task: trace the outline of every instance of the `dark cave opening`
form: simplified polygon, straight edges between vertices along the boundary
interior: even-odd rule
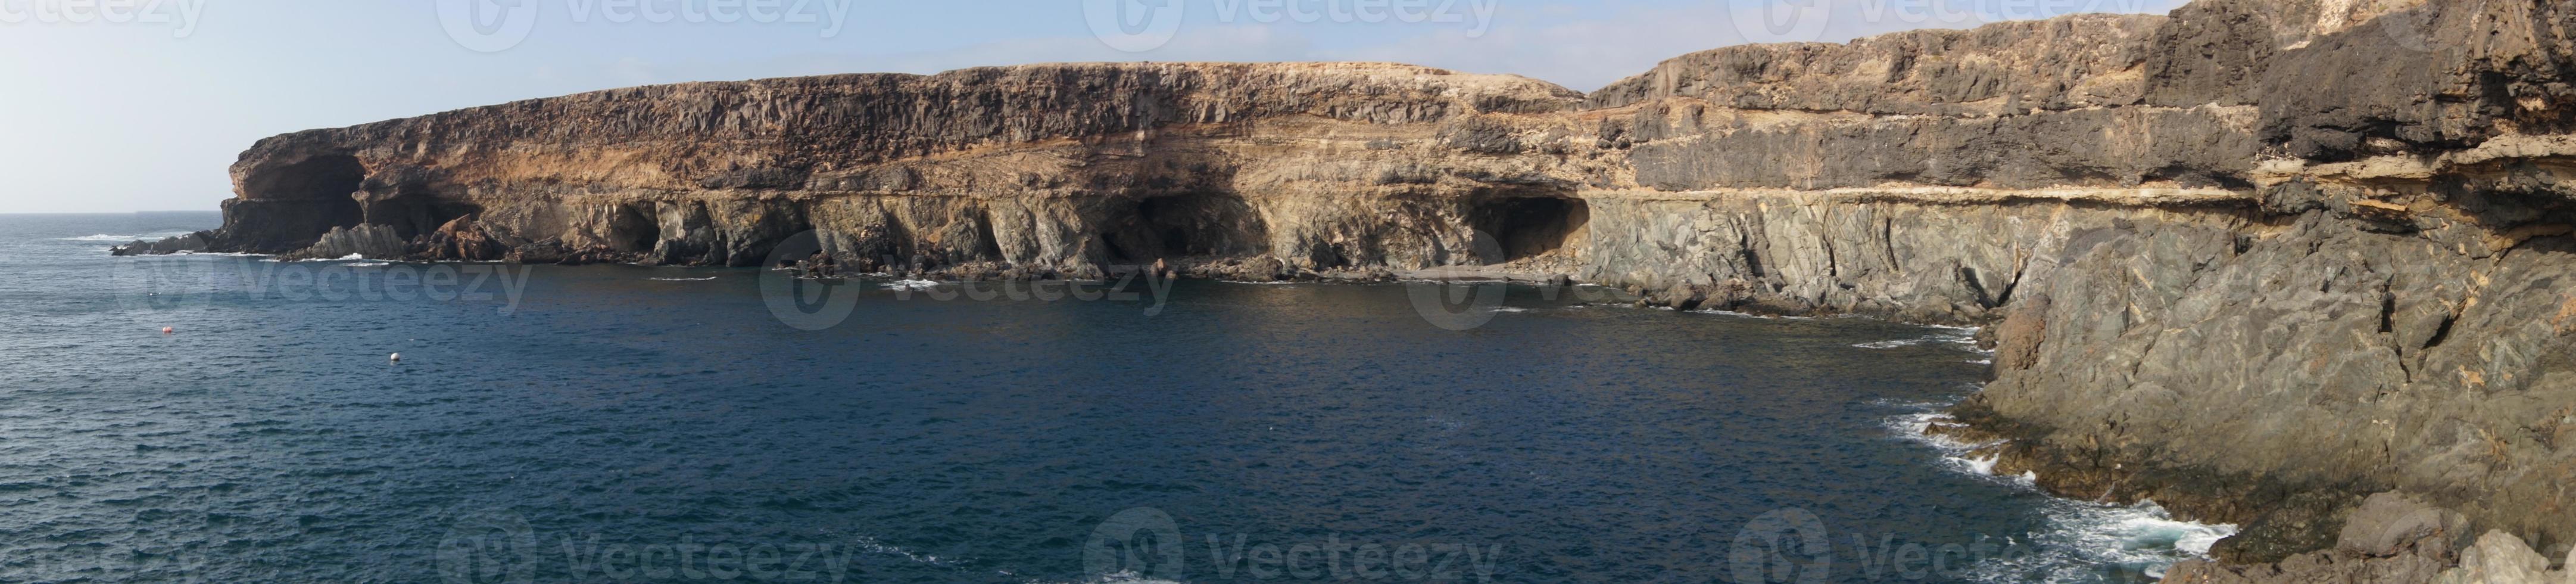
[[[638,253],[653,251],[661,241],[660,224],[654,212],[637,206],[651,203],[613,205],[608,212],[606,235],[610,248],[617,252]]]
[[[1233,195],[1214,193],[1194,193],[1120,201],[1106,215],[1100,237],[1106,262],[1141,265],[1165,258],[1242,256],[1262,253],[1268,248],[1267,224],[1245,200]]]
[[[1580,239],[1589,221],[1589,205],[1580,199],[1555,196],[1503,196],[1483,198],[1472,204],[1467,213],[1468,225],[1477,231],[1476,247],[1479,259],[1490,264],[1506,263],[1551,254]],[[1498,252],[1502,257],[1483,257]]]
[[[277,233],[268,235],[307,239],[316,238],[333,228],[355,226],[363,220],[363,210],[353,195],[361,189],[366,172],[364,166],[354,156],[330,155],[312,157],[296,163],[256,173],[246,178],[243,185],[243,199],[275,202],[292,201],[300,212],[294,221],[280,221],[279,229],[291,229],[295,233]]]

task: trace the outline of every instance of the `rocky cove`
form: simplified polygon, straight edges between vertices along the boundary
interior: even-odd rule
[[[1663,305],[1783,314],[1863,314],[1921,323],[1987,326],[1997,352],[1991,384],[1953,412],[1952,434],[1997,442],[1999,472],[2034,472],[2043,488],[2077,499],[2160,502],[2183,516],[2244,526],[2208,563],[2177,567],[2172,580],[2538,581],[2576,542],[2576,336],[2576,186],[2576,7],[2538,0],[2201,0],[2166,15],[2092,15],[1875,37],[1844,44],[1745,45],[1686,55],[1589,94],[1526,78],[1369,63],[1043,65],[640,87],[534,100],[267,138],[241,155],[222,229],[119,249],[119,254],[225,250],[304,257],[730,266],[764,265],[779,244],[808,230],[848,266],[931,276],[1095,277],[1111,266],[1165,263],[1186,275],[1240,279],[1382,279],[1409,271],[1458,265],[1625,288]]]

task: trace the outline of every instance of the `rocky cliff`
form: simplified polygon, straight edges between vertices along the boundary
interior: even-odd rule
[[[753,266],[789,235],[814,229],[831,253],[871,270],[1042,277],[1095,275],[1110,265],[1168,262],[1192,274],[1242,278],[1361,277],[1439,266],[1486,265],[1628,288],[1670,305],[1994,325],[1996,380],[1957,412],[1964,433],[2002,439],[2005,470],[2036,470],[2044,486],[2078,498],[2159,500],[2191,516],[2247,525],[2218,554],[2230,564],[2177,571],[2201,579],[2264,577],[2327,565],[2400,565],[2371,573],[2392,578],[2485,568],[2462,557],[2506,558],[2502,540],[2448,536],[2485,529],[2557,558],[2576,540],[2576,287],[2576,220],[2565,179],[2576,177],[2576,8],[2539,0],[2202,0],[2164,16],[2088,15],[1823,44],[1737,46],[1684,56],[1589,95],[1523,78],[1380,64],[1093,64],[974,69],[934,75],[860,75],[634,88],[522,102],[265,139],[241,157],[225,228],[134,252],[193,247],[337,257],[349,253],[442,259]],[[2376,492],[2458,516],[2405,545],[2339,544]]]
[[[1533,80],[1377,64],[1092,64],[973,69],[934,75],[859,75],[635,88],[513,103],[355,127],[288,134],[256,144],[233,169],[238,195],[216,240],[233,249],[287,253],[349,238],[323,236],[334,229],[384,229],[403,242],[470,226],[487,245],[436,254],[451,259],[543,258],[695,265],[755,265],[789,234],[818,229],[833,252],[876,268],[1082,274],[1104,265],[1183,261],[1273,273],[1460,264],[1474,245],[1465,226],[1475,222],[1558,221],[1577,187],[1616,168],[1613,155],[1568,147],[1580,94]],[[1559,249],[1571,228],[1525,230],[1533,240],[1506,246],[1533,256]],[[333,256],[365,250],[325,244],[305,255]]]

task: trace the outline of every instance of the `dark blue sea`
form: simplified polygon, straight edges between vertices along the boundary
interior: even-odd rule
[[[1599,290],[1512,288],[1470,326],[1439,326],[1407,285],[1129,283],[1047,289],[872,279],[826,286],[763,270],[276,261],[254,256],[109,257],[109,245],[215,227],[216,214],[0,215],[0,582],[884,582],[888,583],[1291,582],[2133,582],[2228,531],[2169,520],[2153,506],[2113,507],[2053,499],[1918,431],[1934,409],[1972,393],[1987,369],[1962,332],[1851,318],[1805,320],[1632,308]]]

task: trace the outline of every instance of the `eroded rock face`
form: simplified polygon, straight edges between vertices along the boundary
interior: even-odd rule
[[[1927,322],[1996,325],[1996,381],[1957,412],[1977,433],[2011,440],[2001,465],[2066,495],[2113,500],[2152,498],[2185,515],[2246,526],[2219,554],[2239,566],[2177,569],[2206,579],[2334,577],[2422,582],[2457,567],[2468,541],[2357,537],[2353,524],[2385,525],[2383,490],[2445,509],[2434,530],[2499,529],[2554,557],[2576,540],[2576,438],[2576,208],[2576,128],[2568,128],[2571,10],[2557,3],[2390,0],[2202,0],[2166,16],[2087,16],[1885,36],[1852,43],[1733,47],[1685,56],[1588,96],[1533,80],[1383,64],[1091,64],[974,69],[934,75],[858,75],[634,88],[545,99],[268,138],[242,156],[225,227],[200,237],[207,249],[322,254],[390,242],[419,259],[762,265],[775,245],[809,229],[846,265],[874,271],[1079,278],[1124,263],[1201,276],[1265,279],[1472,266],[1625,287],[1663,304],[1783,313],[1864,313]]]
[[[971,264],[1006,264],[1084,273],[1105,264],[1273,259],[1301,270],[1445,266],[1475,247],[1468,219],[1493,201],[1529,198],[1569,200],[1578,184],[1622,182],[1616,158],[1574,147],[1594,140],[1586,120],[1568,115],[1581,94],[1529,79],[1380,64],[1097,64],[975,69],[930,76],[861,75],[651,87],[529,101],[348,128],[291,134],[260,142],[234,168],[240,206],[316,208],[285,221],[246,221],[223,231],[241,250],[281,252],[304,247],[329,228],[383,224],[408,241],[470,216],[480,237],[504,248],[543,247],[593,259],[688,265],[758,265],[776,242],[809,229],[824,231],[831,251],[895,269],[933,270]]]

